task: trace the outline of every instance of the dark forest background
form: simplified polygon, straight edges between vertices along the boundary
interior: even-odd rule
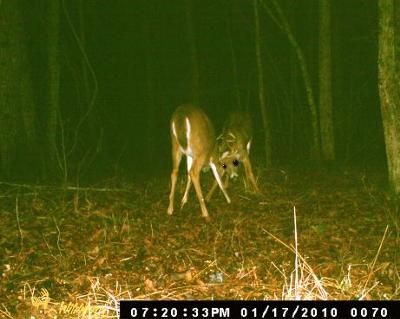
[[[31,1],[2,1],[2,29],[7,27],[8,34],[2,36],[3,55],[0,62],[8,78],[1,83],[9,86],[7,99],[3,99],[0,117],[2,178],[8,180],[95,181],[114,176],[123,176],[128,178],[167,176],[170,166],[169,118],[179,104],[195,100],[202,106],[219,129],[230,110],[238,108],[248,109],[254,121],[255,135],[252,152],[260,167],[269,164],[264,161],[263,128],[258,97],[257,68],[255,50],[255,26],[253,1],[238,0],[164,1],[95,1],[91,0]],[[377,80],[378,38],[378,9],[376,1],[336,0],[331,2],[332,91],[334,130],[337,165],[386,171],[386,160]],[[310,157],[311,134],[309,109],[298,61],[285,33],[279,29],[260,2],[259,13],[266,106],[271,132],[272,165],[303,167],[317,165]],[[279,3],[304,54],[316,102],[318,97],[319,2],[314,0],[289,1],[283,0]]]

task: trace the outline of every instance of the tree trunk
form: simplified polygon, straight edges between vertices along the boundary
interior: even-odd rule
[[[241,95],[238,75],[238,71],[236,58],[234,45],[232,37],[232,29],[233,7],[231,7],[235,4],[229,2],[231,10],[227,10],[232,14],[228,15],[227,16],[227,33],[229,44],[231,54],[232,68],[232,72],[234,85],[234,89],[236,98],[236,108],[240,110],[243,110],[241,100]]]
[[[84,108],[88,107],[90,103],[90,93],[91,91],[89,78],[88,67],[86,62],[83,56],[80,60],[82,75],[82,83],[83,89],[82,87],[83,92],[82,97],[83,95],[82,101],[83,99]],[[79,38],[83,48],[85,49],[87,46],[86,35],[86,31],[85,14],[87,10],[85,10],[86,6],[87,6],[88,2],[87,0],[78,0],[78,4],[79,26]],[[89,121],[90,125],[94,125],[94,121]],[[92,128],[92,132],[94,131]],[[55,0],[58,1],[60,0]]]
[[[399,7],[395,0],[378,0],[379,12],[379,44],[378,65],[379,87],[380,100],[385,140],[389,182],[389,184],[396,194],[400,194],[400,78],[399,74],[400,68],[400,28],[398,20],[399,16]]]
[[[195,104],[200,104],[200,91],[199,76],[198,55],[196,42],[194,33],[193,22],[193,0],[185,0],[186,21],[188,42],[191,62],[191,85],[190,89],[191,95],[190,97],[192,102]]]
[[[320,160],[320,149],[319,126],[317,107],[314,99],[314,95],[305,57],[302,50],[292,32],[289,24],[281,8],[276,0],[270,0],[278,15],[273,14],[271,9],[267,6],[265,0],[263,3],[265,9],[272,20],[287,35],[289,42],[293,48],[297,57],[305,87],[308,104],[310,110],[311,124],[311,158],[317,162]]]
[[[36,124],[36,116],[32,83],[30,72],[31,70],[29,62],[24,31],[24,23],[20,9],[20,1],[3,1],[0,6],[0,41],[1,45],[0,56],[0,72],[2,75],[0,79],[0,163],[1,173],[4,177],[17,176],[18,173],[11,171],[16,168],[24,168],[33,174],[32,169],[37,159]]]
[[[335,160],[335,152],[333,122],[332,101],[331,60],[331,19],[330,0],[320,0],[319,3],[319,66],[319,96],[320,126],[321,148],[322,156],[323,160],[329,162]]]
[[[154,75],[155,73],[153,65],[154,57],[155,55],[152,49],[151,41],[154,37],[154,32],[149,21],[153,21],[150,15],[154,11],[154,7],[149,3],[145,10],[146,10],[144,19],[143,20],[143,29],[145,41],[144,42],[144,55],[146,75],[146,93],[147,100],[146,107],[146,148],[147,158],[153,158],[156,151],[155,143],[156,129],[156,110],[154,94]]]
[[[46,166],[48,170],[48,174],[52,177],[54,177],[56,172],[57,154],[57,124],[59,111],[60,95],[60,74],[59,51],[59,29],[60,5],[59,0],[49,0],[48,3],[49,7],[48,14],[48,70],[49,73],[48,78],[49,87],[48,104],[47,129],[48,157],[48,162]]]
[[[261,112],[264,131],[265,157],[265,161],[266,167],[272,167],[272,158],[271,149],[272,151],[269,120],[267,114],[267,110],[265,100],[264,85],[263,62],[261,54],[261,36],[259,19],[258,6],[257,0],[254,0],[254,9],[255,31],[255,48],[257,69],[258,81],[258,93]]]

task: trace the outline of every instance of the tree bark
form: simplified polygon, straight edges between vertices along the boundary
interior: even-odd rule
[[[31,69],[29,64],[28,55],[24,30],[24,23],[20,6],[20,1],[3,1],[0,6],[0,72],[2,75],[0,78],[0,159],[1,175],[5,177],[17,176],[13,169],[25,167],[32,173],[32,168],[35,163],[37,154],[36,127],[36,116],[32,82],[30,74]]]
[[[331,17],[330,0],[320,0],[319,3],[319,79],[319,99],[321,150],[323,160],[329,162],[335,160],[335,145],[333,125],[332,96],[332,83],[331,76],[332,72],[331,65]]]
[[[187,36],[189,48],[191,63],[191,85],[190,89],[191,93],[191,101],[195,104],[200,104],[200,91],[199,74],[198,57],[197,46],[194,32],[193,23],[193,4],[192,0],[185,0],[186,21],[187,29]]]
[[[152,21],[150,14],[154,11],[154,6],[149,3],[145,10],[145,16],[143,20],[143,29],[145,41],[144,42],[144,55],[146,75],[146,95],[147,99],[146,118],[147,125],[146,126],[146,152],[148,158],[153,158],[156,151],[155,143],[156,129],[156,108],[154,94],[154,75],[155,73],[153,65],[154,57],[155,55],[152,49],[151,41],[154,37],[154,31],[151,27],[149,21]]]
[[[385,141],[388,171],[389,184],[396,194],[400,194],[400,78],[399,74],[400,66],[400,29],[398,20],[399,16],[399,6],[397,1],[393,0],[378,0],[379,12],[379,41],[378,66],[379,88],[381,111],[383,123]]]
[[[241,95],[238,74],[237,62],[234,45],[232,37],[232,29],[233,7],[234,3],[229,2],[231,10],[227,10],[232,14],[227,14],[227,33],[229,44],[231,54],[232,68],[232,72],[234,85],[234,89],[236,98],[236,108],[240,110],[243,110],[241,100]]]
[[[78,4],[79,26],[79,38],[83,48],[87,47],[86,35],[85,10],[89,2],[88,0],[78,0]],[[87,64],[83,56],[80,60],[82,75],[83,104],[86,108],[90,103],[90,91],[91,93],[88,68]],[[94,121],[89,121],[92,126]]]
[[[59,111],[60,95],[60,74],[59,51],[59,28],[60,6],[59,0],[48,0],[49,9],[48,14],[48,80],[49,85],[48,102],[47,131],[48,155],[48,159],[46,167],[51,177],[54,177],[56,172],[57,154],[57,124]]]
[[[319,125],[317,107],[315,102],[313,90],[309,73],[305,57],[304,56],[303,51],[298,43],[284,14],[280,6],[276,0],[270,0],[277,13],[276,15],[272,13],[272,10],[266,5],[265,1],[262,2],[265,9],[272,20],[287,36],[290,43],[294,50],[298,60],[300,69],[304,83],[306,92],[306,95],[310,112],[311,130],[311,157],[314,161],[319,162],[321,152],[320,148]]]
[[[261,36],[259,19],[258,6],[257,0],[254,0],[254,9],[255,31],[255,46],[256,60],[258,80],[258,94],[263,125],[264,131],[265,158],[265,163],[266,167],[272,167],[272,150],[270,129],[269,120],[267,114],[267,110],[265,100],[264,84],[263,63],[261,51]]]

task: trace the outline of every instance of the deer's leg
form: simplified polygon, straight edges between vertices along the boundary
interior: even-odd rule
[[[218,185],[223,193],[228,203],[231,203],[231,201],[223,185],[219,174],[215,164],[214,163],[210,163],[210,166],[213,172],[215,179],[218,184]]]
[[[257,185],[253,172],[250,160],[248,156],[245,156],[243,159],[243,163],[245,170],[246,177],[249,185],[251,185],[256,193],[260,193],[260,191]]]
[[[191,180],[190,173],[193,161],[192,157],[188,156],[187,157],[187,182],[186,187],[181,203],[181,210],[185,204],[186,204],[188,199],[188,195],[191,185]]]
[[[226,189],[228,188],[230,179],[229,175],[227,174],[225,178],[224,187]],[[221,176],[222,179],[223,175],[223,173]]]
[[[218,185],[217,181],[215,180],[213,184],[206,197],[206,201],[209,202],[214,192]],[[222,177],[224,175],[225,171],[222,171],[221,176]],[[227,177],[228,178],[229,178],[228,174]]]
[[[193,164],[190,174],[191,179],[195,188],[196,194],[198,198],[202,213],[203,217],[207,218],[209,217],[207,208],[206,207],[201,188],[200,181],[200,173],[202,165],[201,161],[199,161],[196,159]]]
[[[172,162],[173,166],[171,174],[171,188],[169,198],[169,204],[167,212],[170,216],[173,213],[174,199],[176,184],[180,161],[181,161],[182,153],[179,148],[179,146],[175,139],[172,139]]]
[[[206,201],[209,202],[215,190],[218,185],[216,181],[214,181],[213,184],[206,197]]]

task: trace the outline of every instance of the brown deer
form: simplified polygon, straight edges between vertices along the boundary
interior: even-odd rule
[[[172,162],[173,166],[171,176],[171,188],[167,213],[170,215],[174,212],[174,200],[175,190],[179,167],[182,155],[186,155],[187,165],[187,181],[186,188],[181,203],[181,210],[188,200],[188,195],[192,181],[200,204],[203,217],[209,218],[202,192],[199,179],[201,170],[204,166],[209,165],[214,175],[216,181],[223,193],[228,203],[230,203],[230,199],[224,188],[220,175],[223,171],[219,158],[214,128],[210,120],[201,108],[191,105],[182,105],[177,108],[173,114],[171,119],[170,126],[172,146]]]
[[[251,117],[247,112],[236,111],[230,114],[224,125],[222,135],[218,138],[219,142],[219,146],[220,160],[224,169],[224,171],[227,175],[225,181],[225,187],[226,189],[230,178],[234,178],[238,176],[238,168],[241,161],[244,167],[247,183],[247,185],[250,185],[255,193],[259,194],[260,192],[254,176],[249,156],[250,152],[253,131]],[[215,182],[207,195],[206,200],[209,201],[216,188]]]

